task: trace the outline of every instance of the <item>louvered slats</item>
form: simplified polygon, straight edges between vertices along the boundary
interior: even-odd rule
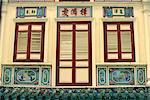
[[[18,53],[25,53],[27,49],[27,45],[28,37],[28,33],[26,32],[19,32],[18,35],[18,49],[17,47]]]
[[[40,52],[41,48],[41,32],[32,32],[31,35],[31,48],[30,52]]]
[[[60,59],[72,59],[72,32],[60,32]]]
[[[76,32],[76,59],[88,59],[88,32]]]
[[[104,22],[105,38],[105,58],[108,58],[105,60],[114,61],[134,61],[134,44],[133,31],[133,27],[132,22]]]
[[[65,23],[62,22],[58,23],[58,28],[59,43],[61,43],[57,46],[59,46],[59,56],[57,64],[58,64],[57,66],[59,81],[58,83],[63,84],[70,84],[74,85],[79,83],[84,83],[88,84],[90,82],[89,78],[89,74],[91,74],[91,72],[89,72],[89,65],[90,67],[89,58],[89,29],[90,31],[89,23],[83,24],[85,23],[71,22],[67,22]],[[82,77],[80,76],[81,72],[83,74]]]
[[[43,22],[39,23],[41,22],[34,22],[32,23],[28,22],[26,23],[17,23],[16,26],[16,35],[15,46],[16,48],[15,53],[16,53],[14,57],[17,61],[28,61],[35,60],[37,61],[43,59],[43,56],[41,56],[44,50],[43,45],[44,41],[43,43],[44,35],[44,24]]]

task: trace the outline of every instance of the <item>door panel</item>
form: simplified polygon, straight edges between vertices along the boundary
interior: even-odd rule
[[[57,31],[58,35],[57,40],[57,52],[56,65],[57,63],[56,69],[57,67],[56,76],[57,76],[56,83],[57,86],[63,86],[67,85],[74,86],[81,85],[79,86],[88,85],[92,85],[92,66],[91,68],[92,62],[92,57],[91,38],[91,22],[58,22],[57,25],[58,30]]]
[[[79,83],[88,83],[89,81],[89,79],[87,78],[89,78],[88,74],[89,76],[88,68],[76,68],[76,82]]]
[[[59,71],[60,76],[59,74],[60,78],[59,76],[59,82],[62,83],[72,83],[72,69],[70,68],[61,68],[59,69],[60,73]]]

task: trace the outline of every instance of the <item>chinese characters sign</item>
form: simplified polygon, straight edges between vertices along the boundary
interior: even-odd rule
[[[75,6],[67,7],[63,6],[59,6],[57,12],[57,17],[62,18],[69,18],[84,17],[92,17],[92,7],[88,6],[84,7],[80,6],[82,7],[77,6],[79,7]]]
[[[134,17],[133,14],[133,7],[103,7],[104,11],[104,17],[110,17],[119,16],[130,17]]]
[[[45,14],[46,10],[46,7],[17,7],[17,17],[23,18],[26,17],[46,17],[46,12]]]

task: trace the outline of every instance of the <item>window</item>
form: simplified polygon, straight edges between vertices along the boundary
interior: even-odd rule
[[[135,57],[134,40],[133,23],[134,22],[104,22],[104,61],[107,62],[107,61],[110,62],[116,61],[120,62],[118,61],[129,62],[127,61],[131,62],[135,61]]]
[[[14,56],[13,60],[16,61],[28,61],[26,62],[31,61],[31,62],[34,61],[38,61],[42,62],[44,57],[44,37],[45,23],[43,22],[37,22],[31,23],[33,22],[29,23],[29,22],[27,23],[16,23],[16,28],[15,43],[14,52]]]
[[[59,86],[68,85],[79,86],[88,86],[92,84],[92,54],[91,35],[91,22],[58,22],[57,25],[58,30],[57,48],[57,80],[56,85]]]

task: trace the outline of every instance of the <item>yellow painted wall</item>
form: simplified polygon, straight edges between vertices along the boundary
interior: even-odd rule
[[[146,48],[147,50],[146,41],[147,43],[146,38],[144,27],[145,29],[144,21],[144,17],[143,6],[139,3],[130,3],[132,2],[126,3],[110,3],[106,3],[102,2],[98,3],[94,2],[90,2],[86,4],[86,6],[92,6],[93,8],[93,18],[91,19],[86,19],[92,21],[92,81],[93,86],[96,86],[96,64],[147,64],[148,61],[145,59],[147,59]],[[36,2],[28,3],[29,2],[25,3],[8,3],[6,6],[7,10],[5,19],[3,36],[2,46],[1,51],[2,49],[1,58],[1,64],[26,64],[24,63],[32,64],[34,63],[31,62],[23,62],[21,63],[17,62],[13,62],[14,41],[15,33],[15,23],[19,21],[23,22],[26,21],[45,21],[46,23],[45,27],[44,58],[44,62],[40,62],[40,64],[48,64],[52,64],[52,86],[55,86],[56,72],[56,49],[57,29],[56,25],[58,20],[56,16],[57,12],[57,6],[85,6],[85,5],[84,3],[63,3],[55,2],[57,3],[52,2],[48,2],[44,3],[44,2],[40,3]],[[131,62],[124,62],[108,63],[104,62],[104,38],[103,25],[103,21],[132,21],[134,22],[134,33],[136,61],[136,62],[129,63]],[[118,6],[120,7],[125,6],[129,6],[134,7],[134,18],[108,18],[110,19],[103,18],[103,6]],[[27,6],[31,7],[36,6],[46,6],[46,17],[44,18],[20,18],[16,19],[16,7],[20,7],[22,6],[27,7]],[[81,21],[84,19],[78,18],[74,19],[70,19],[70,20],[77,21]],[[38,64],[39,64],[39,62],[35,62],[34,64]],[[149,30],[150,32],[150,28],[149,26]]]

